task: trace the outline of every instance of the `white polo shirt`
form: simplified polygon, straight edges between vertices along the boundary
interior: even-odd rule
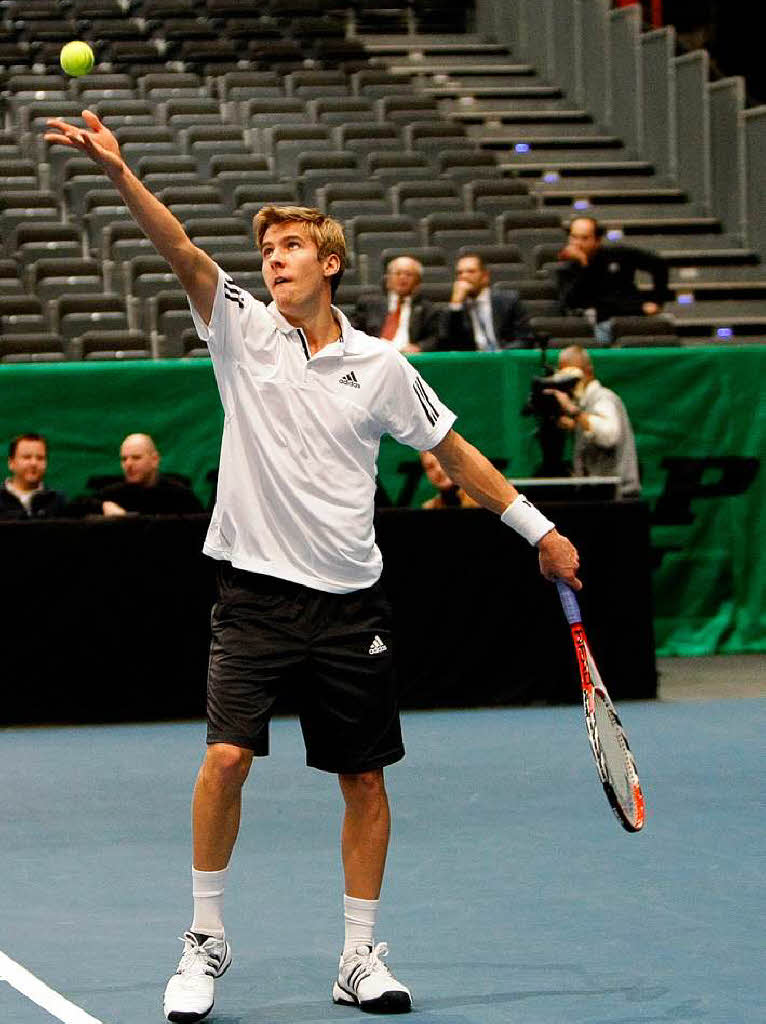
[[[216,502],[203,551],[212,558],[230,561],[236,568],[286,579],[326,592],[343,593],[373,586],[381,574],[382,558],[375,541],[373,522],[377,456],[381,437],[386,433],[417,450],[431,449],[443,439],[456,419],[411,365],[389,343],[355,330],[338,308],[333,311],[342,328],[342,337],[312,356],[302,331],[291,326],[272,303],[268,307],[240,288],[219,267],[219,280],[209,327],[191,306],[197,333],[208,346],[225,415]]]

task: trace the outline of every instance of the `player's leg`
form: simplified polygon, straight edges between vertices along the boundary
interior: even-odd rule
[[[218,582],[218,599],[213,609],[207,702],[208,748],[195,785],[192,811],[193,833],[193,881],[194,919],[184,938],[184,951],[177,971],[166,986],[164,1006],[168,1021],[191,1022],[203,1019],[214,1006],[214,980],[222,975],[231,963],[231,950],[225,936],[222,911],[227,870],[240,824],[241,792],[254,756],[268,755],[268,725],[279,686],[300,656],[281,628],[276,634],[270,622],[283,603],[278,581],[234,570],[222,562]],[[289,616],[300,617],[300,611],[292,608],[292,595],[288,595]]]
[[[339,774],[339,782],[345,804],[341,843],[346,895],[369,901],[379,899],[382,883],[390,832],[390,811],[385,786],[383,768],[352,774]]]
[[[386,943],[375,943],[374,931],[390,833],[390,813],[382,769],[404,757],[398,711],[398,694],[393,671],[393,647],[388,606],[378,586],[352,595],[322,595],[317,601],[322,606],[311,651],[312,683],[305,691],[301,707],[301,722],[306,742],[308,764],[338,775],[345,804],[342,839],[345,885],[344,904],[345,940],[337,978],[333,985],[333,1000],[372,1012],[407,1012],[411,1007],[410,991],[394,978],[382,959],[387,953]]]

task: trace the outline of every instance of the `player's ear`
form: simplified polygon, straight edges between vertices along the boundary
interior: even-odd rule
[[[325,277],[332,277],[340,270],[341,266],[340,258],[336,253],[331,253],[323,259],[323,272]]]

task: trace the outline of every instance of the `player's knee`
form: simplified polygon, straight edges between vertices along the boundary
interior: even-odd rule
[[[350,774],[341,774],[340,779],[340,784],[345,799],[347,803],[369,807],[378,806],[386,801],[386,795],[383,772],[380,768],[372,771]]]
[[[252,752],[246,749],[227,744],[212,744],[207,749],[203,767],[203,771],[206,781],[217,788],[235,788],[242,785],[247,777],[253,757]]]

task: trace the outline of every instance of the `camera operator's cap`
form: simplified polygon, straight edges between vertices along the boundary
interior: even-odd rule
[[[582,369],[572,366],[559,369],[546,380],[553,384],[570,384],[578,380],[583,380],[585,375]]]

